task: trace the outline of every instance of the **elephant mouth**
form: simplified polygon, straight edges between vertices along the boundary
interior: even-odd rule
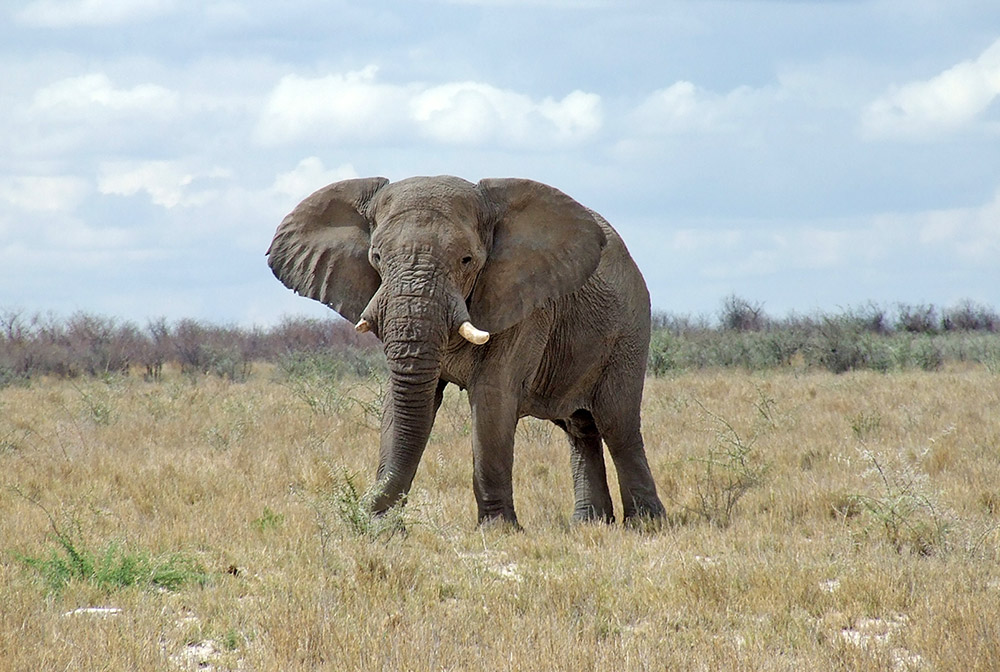
[[[458,324],[456,331],[464,339],[474,345],[482,345],[489,341],[491,334],[478,328],[471,322],[465,302],[454,298],[451,303],[452,322]],[[373,325],[370,317],[374,312],[374,307],[379,299],[378,291],[363,312],[361,317],[355,325],[355,330],[359,333],[368,333],[373,331]]]

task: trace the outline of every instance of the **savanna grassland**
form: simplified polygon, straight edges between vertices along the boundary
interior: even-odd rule
[[[468,410],[463,393],[449,390],[404,512],[375,522],[364,516],[363,491],[375,469],[378,378],[290,376],[260,363],[240,382],[166,367],[157,383],[133,376],[36,380],[0,389],[0,670],[990,670],[1000,668],[1000,377],[982,365],[948,364],[938,370],[852,371],[842,374],[793,366],[765,372],[708,369],[648,379],[643,410],[647,452],[671,519],[661,529],[568,524],[572,496],[567,445],[557,427],[523,419],[516,437],[515,496],[524,532],[475,526]]]

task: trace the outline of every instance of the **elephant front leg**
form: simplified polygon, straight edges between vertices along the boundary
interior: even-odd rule
[[[478,510],[478,522],[504,521],[519,528],[514,507],[512,478],[514,438],[517,420],[517,400],[513,395],[494,388],[477,387],[469,392],[473,429],[473,449],[474,489]]]

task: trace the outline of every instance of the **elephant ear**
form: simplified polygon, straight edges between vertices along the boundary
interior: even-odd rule
[[[324,187],[303,200],[279,225],[267,253],[269,265],[275,276],[296,293],[316,300],[332,308],[349,321],[356,322],[380,284],[380,277],[368,260],[371,220],[365,213],[368,203],[376,191],[389,182],[386,178],[376,177],[341,181]]]
[[[471,320],[477,327],[491,332],[503,330],[515,324],[546,303],[571,293],[580,288],[597,268],[606,239],[604,233],[588,209],[557,189],[537,182],[521,179],[485,179],[478,184],[487,212],[487,237],[492,223],[492,243],[489,255],[472,291],[469,308]]]

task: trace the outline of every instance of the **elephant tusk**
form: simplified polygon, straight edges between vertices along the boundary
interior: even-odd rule
[[[371,331],[371,325],[366,319],[362,318],[358,322],[355,326],[355,330],[359,333],[366,333]]]
[[[464,321],[460,326],[458,330],[461,336],[471,343],[478,345],[482,345],[488,341],[490,337],[490,333],[485,331],[479,330],[468,321]]]

